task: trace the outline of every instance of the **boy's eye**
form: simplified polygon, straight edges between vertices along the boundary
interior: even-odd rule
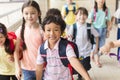
[[[51,32],[50,31],[49,28],[47,31]]]

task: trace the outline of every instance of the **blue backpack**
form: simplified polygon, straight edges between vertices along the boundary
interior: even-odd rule
[[[73,76],[72,75],[74,74],[78,74],[77,71],[74,70],[70,64],[70,63],[66,55],[66,48],[68,44],[70,44],[74,50],[75,54],[76,54],[77,58],[79,58],[79,54],[77,46],[74,42],[68,41],[67,39],[61,38],[60,42],[59,43],[59,54],[61,61],[62,62],[64,66],[69,68],[72,78],[72,80],[73,80]],[[46,63],[45,62],[45,66],[47,64],[46,55],[47,57],[46,49],[44,49],[44,43],[43,43],[40,48],[40,53]]]
[[[91,24],[89,23],[87,23],[87,30],[88,40],[89,38],[92,45],[96,43],[95,42],[93,34],[91,34]],[[73,37],[72,39],[75,43],[76,39],[77,29],[77,26],[75,22],[73,25]]]
[[[73,10],[69,10],[68,7],[68,5],[66,3],[65,6],[66,15],[70,12],[68,11],[72,11],[74,14],[76,11],[76,5],[75,7],[76,3],[73,2],[72,4],[73,6]]]

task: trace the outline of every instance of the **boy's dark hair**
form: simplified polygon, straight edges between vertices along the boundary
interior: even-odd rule
[[[81,15],[82,14],[84,14],[88,16],[88,12],[86,8],[82,7],[79,7],[75,13],[76,16],[80,10]]]
[[[7,29],[5,25],[1,23],[0,24],[0,33],[3,34],[6,39],[4,44],[5,50],[8,54],[13,54],[13,52],[10,47],[10,40],[8,38],[7,33]]]
[[[55,23],[56,25],[60,25],[61,32],[61,36],[62,35],[66,27],[66,24],[62,18],[62,17],[59,16],[49,15],[50,16],[46,16],[43,21],[42,26],[42,28],[45,32],[45,25],[52,23]]]
[[[95,4],[94,6],[96,13],[98,10],[98,5],[96,1],[95,0]],[[104,1],[103,8],[104,13],[107,8],[106,3]]]
[[[48,10],[46,14],[46,16],[53,15],[54,16],[58,16],[62,17],[60,10],[56,8],[52,8]]]
[[[22,7],[22,13],[24,9],[25,8],[31,6],[35,8],[38,12],[38,14],[40,14],[38,17],[40,25],[41,23],[41,11],[38,3],[32,0],[25,2]],[[25,24],[25,20],[23,16],[23,20],[21,32],[21,38],[23,41],[23,50],[27,49],[26,45],[24,41],[24,34]]]

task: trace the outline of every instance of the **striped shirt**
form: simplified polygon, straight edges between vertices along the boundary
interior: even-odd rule
[[[47,60],[47,63],[46,68],[44,74],[44,80],[72,80],[70,72],[67,66],[66,68],[62,63],[60,59],[60,57],[58,51],[58,46],[60,39],[56,44],[52,50],[48,47],[48,41],[45,42],[45,44],[44,48],[48,50],[46,51],[47,53],[47,58],[46,56]],[[72,57],[76,57],[76,56],[73,49],[69,44],[66,49],[66,53],[68,60]],[[41,57],[40,50],[38,51],[37,64],[43,64],[44,62],[43,58]]]

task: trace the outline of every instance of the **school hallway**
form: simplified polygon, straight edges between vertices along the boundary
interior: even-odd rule
[[[115,56],[110,57],[109,55],[102,55],[100,60],[102,64],[102,68],[98,68],[94,63],[90,63],[92,64],[92,67],[90,71],[89,70],[90,77],[91,75],[92,80],[120,80],[120,64],[118,67],[118,61],[117,61]],[[116,36],[117,28],[118,27],[114,26],[110,33],[110,36],[107,40],[107,42],[111,40],[116,40]],[[111,50],[111,52],[115,52],[116,54],[117,48],[115,48]],[[76,79],[76,76],[75,77]]]
[[[10,31],[15,31],[21,24],[22,15],[21,12],[21,7],[24,1],[27,1],[25,0],[0,0],[1,4],[0,2],[0,12],[1,10],[0,17],[0,22],[4,23],[7,27],[9,32]],[[100,59],[100,60],[102,64],[102,68],[98,68],[93,62],[91,62],[92,66],[92,68],[88,71],[92,80],[120,80],[120,64],[118,67],[118,62],[115,56],[110,57],[109,55],[102,55]],[[46,11],[50,8],[58,8],[60,11],[62,6],[65,2],[65,0],[34,0],[40,3],[39,4],[41,8],[42,15],[42,19],[44,18],[45,14]],[[120,4],[120,0],[106,0],[109,8],[110,8],[111,12],[111,14],[112,16],[115,11],[117,7],[118,8]],[[90,13],[90,11],[92,7],[94,5],[90,3],[94,1],[95,0],[73,0],[76,2],[80,4],[80,6],[83,6],[87,8]],[[108,38],[106,42],[111,41],[112,41],[116,40],[117,28],[115,24],[110,33],[110,37]],[[114,53],[118,52],[117,51],[117,48],[115,48],[110,51]],[[76,75],[74,76],[75,80],[77,80],[77,76]],[[86,6],[86,2],[90,5],[88,6],[87,4]]]

